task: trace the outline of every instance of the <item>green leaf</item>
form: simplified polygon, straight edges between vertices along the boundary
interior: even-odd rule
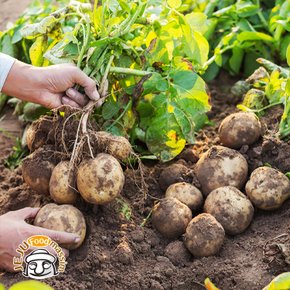
[[[258,5],[254,5],[251,1],[237,1],[236,6],[236,12],[239,17],[247,17],[255,15],[259,10],[259,6]]]
[[[287,48],[286,55],[287,63],[289,67],[290,65],[290,43]]]
[[[189,90],[193,88],[197,79],[197,74],[191,71],[179,71],[172,73],[169,75],[172,79],[173,84],[179,87],[180,90],[185,90],[183,91]]]
[[[260,40],[269,42],[273,42],[275,40],[271,36],[264,33],[259,32],[245,31],[238,34],[237,39],[242,42],[245,41]]]
[[[120,107],[119,103],[116,102],[110,98],[102,107],[102,115],[105,120],[109,120],[111,119],[117,114],[121,107]]]
[[[233,54],[229,60],[229,64],[232,71],[236,74],[238,74],[240,70],[244,54],[244,50],[238,47],[234,47],[232,51]]]

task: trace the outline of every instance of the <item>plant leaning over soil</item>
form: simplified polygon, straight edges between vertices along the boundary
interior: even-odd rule
[[[84,134],[89,114],[99,124],[100,129],[129,138],[135,149],[144,155],[153,154],[164,161],[170,160],[180,153],[187,143],[194,143],[195,133],[208,122],[205,114],[210,108],[204,82],[198,74],[207,60],[209,47],[206,38],[190,24],[191,18],[186,17],[176,9],[174,2],[143,1],[103,0],[100,6],[95,2],[93,10],[90,3],[58,1],[58,5],[51,8],[48,0],[42,6],[37,0],[16,23],[12,28],[3,33],[0,39],[0,49],[5,52],[17,56],[16,51],[24,56],[24,60],[38,66],[63,63],[74,63],[97,82],[104,102],[102,106],[100,101],[97,108],[91,102],[81,117]],[[108,89],[109,95],[104,93]]]

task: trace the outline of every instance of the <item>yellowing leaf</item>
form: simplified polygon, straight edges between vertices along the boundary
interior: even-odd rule
[[[204,282],[205,286],[206,289],[209,290],[221,290],[215,286],[211,281],[209,278],[206,278]]]
[[[167,0],[167,2],[169,6],[170,7],[176,9],[180,7],[182,3],[181,0]]]
[[[166,142],[165,143],[168,147],[172,149],[172,154],[175,156],[179,154],[180,154],[184,147],[186,143],[186,140],[182,138],[178,138],[176,131],[172,130],[171,130],[166,134],[169,140]]]
[[[290,288],[290,272],[286,272],[279,275],[271,281],[269,285],[264,288],[263,290],[289,290]]]
[[[47,37],[45,36],[38,36],[35,41],[32,45],[29,50],[29,54],[31,61],[32,65],[37,66],[42,66],[43,62],[43,54],[46,49],[47,43]]]
[[[290,65],[290,43],[287,48],[286,55],[287,63],[289,67]]]
[[[173,113],[174,111],[174,107],[172,105],[168,105],[168,108],[167,109],[169,113]]]
[[[42,282],[32,280],[28,280],[26,281],[22,281],[15,284],[8,289],[10,290],[54,290],[53,288],[46,284]]]

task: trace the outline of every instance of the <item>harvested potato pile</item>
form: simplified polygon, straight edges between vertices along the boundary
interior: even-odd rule
[[[284,201],[290,197],[290,182],[288,178],[282,173],[275,169],[267,167],[260,167],[255,170],[252,173],[249,180],[246,185],[246,192],[249,198],[253,203],[256,207],[265,210],[273,210],[278,208],[282,205]]]
[[[245,145],[250,145],[257,141],[261,135],[261,126],[260,122],[258,118],[254,113],[246,112],[240,112],[229,115],[222,122],[219,128],[219,134],[220,140],[223,145],[234,149],[238,149]]]
[[[196,165],[196,175],[201,185],[203,194],[206,196],[213,190],[220,187],[225,186],[232,186],[241,189],[245,183],[247,178],[248,170],[248,165],[246,159],[238,152],[232,149],[227,148],[222,146],[214,146],[203,154],[199,160]]]
[[[34,225],[52,230],[60,231],[77,234],[81,239],[77,244],[61,244],[60,246],[70,250],[78,248],[83,242],[85,238],[86,232],[86,225],[85,220],[82,213],[76,208],[71,205],[58,205],[51,203],[41,208],[36,216],[34,221]]]

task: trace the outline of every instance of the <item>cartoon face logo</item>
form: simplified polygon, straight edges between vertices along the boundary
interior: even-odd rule
[[[25,257],[25,261],[26,265],[25,269],[23,273],[24,276],[29,277],[33,279],[43,279],[52,277],[58,275],[55,264],[57,259],[54,255],[50,254],[47,250],[43,249],[37,249],[39,250],[35,250]]]

